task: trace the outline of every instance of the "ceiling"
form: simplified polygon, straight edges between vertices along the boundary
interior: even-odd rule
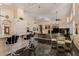
[[[47,18],[45,17],[55,19],[57,18],[61,19],[65,17],[69,16],[70,12],[72,8],[72,4],[65,4],[67,3],[63,4],[58,4],[60,3],[56,4],[51,4],[53,3],[49,4],[37,4],[32,6],[31,8],[27,9],[26,7],[25,12],[26,13],[33,16],[42,17],[40,18],[44,17]],[[57,12],[57,13],[56,14],[56,12]]]
[[[72,8],[72,3],[14,3],[16,4],[12,3],[7,3],[3,5],[11,6],[24,8],[24,10],[25,16],[27,14],[33,17],[43,18],[47,19],[45,18],[49,19],[47,18],[51,19],[55,19],[57,18],[61,19],[65,17],[70,16],[68,15],[72,12],[70,12]],[[57,14],[56,12],[57,10]]]

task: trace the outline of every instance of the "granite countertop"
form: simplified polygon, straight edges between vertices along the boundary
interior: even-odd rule
[[[65,40],[65,42],[69,43],[73,43],[72,42],[71,40]]]
[[[65,41],[57,41],[57,44],[65,44]]]
[[[50,40],[52,41],[58,41],[54,38],[52,39]]]
[[[0,35],[0,38],[4,38],[11,37],[13,35]]]

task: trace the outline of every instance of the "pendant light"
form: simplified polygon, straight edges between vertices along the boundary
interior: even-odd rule
[[[60,19],[58,19],[58,11],[56,11],[56,21],[60,21]]]

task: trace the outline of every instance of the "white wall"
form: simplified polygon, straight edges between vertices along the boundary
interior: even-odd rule
[[[2,35],[3,34],[4,36],[4,23],[3,25],[4,22],[2,21],[7,20],[11,22],[10,26],[9,24],[10,28],[10,35],[13,31],[12,29],[13,27],[12,22],[14,17],[14,9],[12,8],[8,8],[4,7],[6,8],[2,7],[1,6],[0,15],[4,16],[8,15],[10,17],[8,19],[4,17],[0,17],[0,34]]]
[[[38,27],[38,25],[34,23],[36,22],[34,18],[34,17],[27,15],[29,14],[24,13],[24,9],[20,8],[17,8],[17,17],[13,20],[15,20],[14,23],[14,27],[13,31],[14,29],[14,34],[23,35],[21,34],[26,34],[27,28],[28,26],[30,29],[30,31],[33,31],[33,27]],[[19,17],[21,17],[25,20],[20,20]]]
[[[21,8],[17,8],[17,14],[15,19],[14,17],[14,27],[13,31],[14,29],[14,34],[20,35],[25,34],[26,34],[26,19],[24,17],[24,10]],[[21,17],[24,19],[22,20],[18,19]]]
[[[26,21],[18,21],[20,22],[16,22],[14,25],[15,29],[14,30],[15,34],[21,35],[22,34],[26,34]]]

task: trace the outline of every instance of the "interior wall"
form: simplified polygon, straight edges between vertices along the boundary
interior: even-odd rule
[[[10,21],[11,25],[10,23],[10,34],[14,33],[13,32],[13,28],[12,30],[13,26],[12,23],[15,13],[14,11],[16,11],[12,8],[7,8],[1,7],[0,11],[0,15],[4,16],[5,17],[0,17],[1,21],[0,19],[0,25],[1,23],[0,28],[0,34],[3,34],[4,36],[4,26],[3,21],[6,20]],[[5,18],[6,15],[10,16],[8,17],[10,18]]]
[[[26,32],[26,21],[24,17],[24,12],[22,11],[25,11],[21,8],[17,8],[16,11],[17,11],[16,16],[16,18],[14,20],[14,27],[13,31],[14,29],[14,34],[21,35],[22,33],[25,34]],[[20,20],[20,17],[24,19],[22,20]]]
[[[21,35],[27,34],[26,33],[27,31],[27,27],[29,27],[30,31],[33,31],[33,27],[38,27],[38,25],[34,22],[36,22],[34,18],[34,17],[27,15],[29,14],[24,13],[24,9],[22,8],[17,8],[17,15],[16,19],[13,20],[15,20],[14,23],[14,34]],[[22,17],[23,19],[24,20],[20,20],[19,17]]]
[[[77,36],[78,34],[79,36],[79,4],[76,3],[75,6],[75,14],[74,18],[73,18],[78,26],[77,28],[78,32]]]

